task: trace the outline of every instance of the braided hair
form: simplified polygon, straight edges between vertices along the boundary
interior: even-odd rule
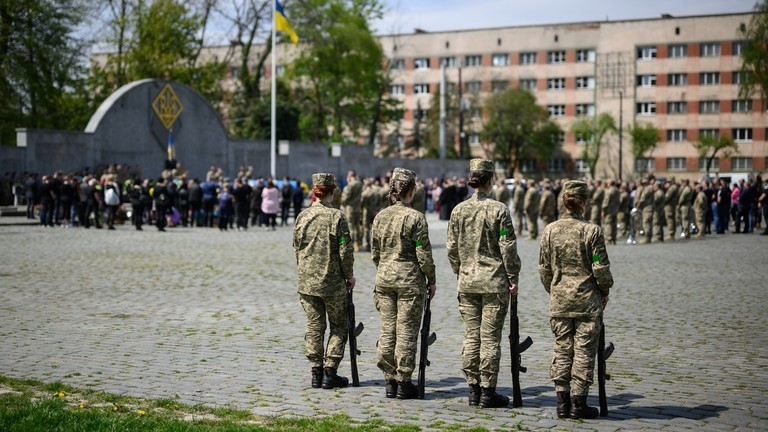
[[[388,198],[391,205],[398,201],[402,201],[415,187],[415,182],[411,180],[412,181],[398,180],[392,179],[389,183],[389,187]]]

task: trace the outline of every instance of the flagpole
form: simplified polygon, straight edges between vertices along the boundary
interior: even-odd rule
[[[276,53],[276,9],[277,0],[272,0],[273,7],[272,28],[272,48],[271,55],[272,59],[271,64],[271,132],[270,155],[270,174],[273,180],[276,178],[276,162],[275,158],[276,150]]]

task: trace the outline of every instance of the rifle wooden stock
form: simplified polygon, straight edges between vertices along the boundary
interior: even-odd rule
[[[606,380],[610,380],[610,376],[606,371],[606,360],[611,356],[615,349],[613,343],[609,343],[607,348],[605,344],[605,327],[604,323],[601,323],[601,329],[599,338],[597,354],[598,372],[599,403],[600,409],[600,416],[607,416],[608,414],[606,389],[605,384]]]
[[[521,354],[532,345],[532,340],[529,335],[521,344],[519,332],[519,320],[517,312],[517,296],[512,295],[510,299],[510,333],[509,337],[510,341],[511,357],[511,369],[513,381],[513,396],[512,407],[522,407],[522,400],[521,389],[519,379],[520,372],[526,373],[527,368],[521,365]]]
[[[357,338],[364,329],[364,325],[361,322],[356,324],[355,313],[355,307],[353,301],[353,296],[352,291],[349,291],[347,297],[348,333],[348,342],[350,353],[350,359],[352,379],[352,387],[359,387],[359,378],[357,360],[357,356],[361,354],[357,347]]]
[[[420,360],[417,386],[419,399],[424,399],[425,395],[425,379],[426,367],[430,365],[428,354],[429,346],[435,342],[436,338],[436,334],[433,332],[430,333],[431,319],[431,310],[430,305],[431,301],[429,297],[429,288],[427,291],[422,326],[420,332]]]

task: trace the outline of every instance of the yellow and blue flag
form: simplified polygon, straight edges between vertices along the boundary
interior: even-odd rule
[[[291,25],[287,18],[281,5],[278,0],[275,0],[276,4],[276,11],[275,22],[276,30],[282,31],[288,34],[291,40],[294,45],[298,45],[299,38],[296,32]]]

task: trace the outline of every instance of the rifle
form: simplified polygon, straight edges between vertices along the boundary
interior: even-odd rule
[[[529,348],[532,344],[532,340],[529,335],[521,344],[519,332],[519,320],[517,312],[517,296],[512,294],[510,304],[510,336],[509,334],[511,353],[511,369],[513,381],[513,407],[522,407],[522,398],[519,377],[520,372],[526,373],[527,368],[521,365],[521,354]]]
[[[350,358],[352,377],[352,387],[359,387],[359,381],[357,360],[357,356],[361,354],[357,347],[357,338],[363,330],[364,326],[361,322],[356,324],[355,313],[355,307],[353,301],[353,296],[352,291],[349,291],[347,297],[348,336],[348,341],[350,352]]]
[[[430,362],[428,358],[428,352],[429,346],[435,342],[436,338],[436,332],[430,332],[431,320],[431,315],[429,289],[427,291],[422,326],[420,332],[421,343],[420,346],[420,358],[418,378],[418,399],[424,399],[425,395],[425,375],[426,367],[430,365]]]
[[[606,380],[610,380],[610,375],[606,373],[606,360],[611,356],[615,349],[614,344],[609,342],[607,348],[605,345],[605,326],[602,324],[599,338],[597,355],[598,367],[598,382],[599,394],[600,416],[608,416],[607,400],[605,384]]]

